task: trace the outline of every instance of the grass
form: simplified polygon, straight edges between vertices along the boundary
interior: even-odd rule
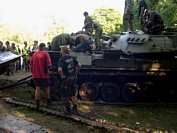
[[[89,114],[91,114],[95,116],[101,118],[99,119],[104,119],[108,121],[117,123],[121,124],[123,123],[127,125],[137,126],[147,128],[151,128],[157,130],[173,132],[177,132],[177,109],[157,109],[143,108],[145,109],[133,107],[129,108],[127,107],[121,108],[117,106],[80,106],[80,110]],[[136,124],[139,123],[138,125]]]
[[[110,106],[108,105],[102,106],[88,105],[90,106],[84,105],[79,105],[79,110],[84,112],[90,115],[104,120],[121,124],[136,126],[147,128],[164,131],[169,131],[167,132],[173,133],[177,132],[177,108],[163,108],[159,109],[153,108],[146,108],[128,107]],[[65,120],[62,118],[50,115],[25,107],[20,106],[18,107],[14,107],[14,108],[10,110],[10,113],[15,116],[22,118],[31,122],[34,122],[42,126],[45,126],[50,129],[52,133],[52,129],[57,131],[60,127],[61,132],[65,132],[65,128],[70,125],[75,125],[77,124],[71,121]],[[33,98],[34,100],[34,94],[35,90],[33,89],[26,89],[24,85],[19,85],[21,86],[17,86],[12,89],[4,90],[5,94],[7,91],[11,95],[15,97],[24,98]],[[92,127],[87,127],[87,129],[91,132],[98,132]],[[79,125],[74,128],[74,129],[81,130],[83,130],[83,126]],[[45,94],[41,90],[41,98],[45,98]],[[60,124],[59,121],[64,123],[63,124],[61,128],[61,126],[55,126]],[[4,113],[2,112],[0,108],[0,113]],[[4,97],[0,95],[0,98]]]

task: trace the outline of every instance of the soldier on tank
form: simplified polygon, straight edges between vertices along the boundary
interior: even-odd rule
[[[162,17],[158,12],[151,10],[153,11],[151,11],[147,9],[145,9],[144,12],[143,16],[148,16],[148,18],[145,23],[145,25],[148,30],[152,27],[157,25],[162,26],[164,25],[164,22]]]
[[[85,31],[91,33],[92,35],[93,29],[92,28],[93,22],[92,18],[89,16],[88,12],[84,12],[83,14],[85,18],[84,22],[84,26],[83,26],[82,30],[85,29]]]
[[[130,26],[130,30],[133,32],[134,29],[133,28],[134,12],[133,14],[134,8],[134,0],[125,0],[125,4],[123,18],[123,24],[124,28],[123,31],[126,32],[128,28],[128,24]]]
[[[65,46],[70,45],[71,50],[72,48],[72,47],[74,44],[76,39],[74,38],[76,37],[69,35],[71,34],[64,33],[62,34],[60,34],[54,37],[53,38],[51,44],[51,50],[54,51],[60,51],[61,47],[60,49],[60,46]]]
[[[100,38],[101,40],[103,30],[99,23],[97,21],[93,21],[93,28],[95,31],[95,37],[94,35],[95,40],[96,50],[101,50],[102,48],[102,44]]]
[[[77,112],[77,100],[76,91],[74,85],[80,70],[81,66],[81,65],[74,57],[69,55],[69,51],[67,47],[62,47],[60,52],[62,56],[59,60],[58,63],[58,72],[60,76],[61,80],[62,97],[63,103],[66,109],[66,113],[72,113],[72,110],[74,114],[75,113]],[[70,100],[73,106],[71,111],[71,109]]]

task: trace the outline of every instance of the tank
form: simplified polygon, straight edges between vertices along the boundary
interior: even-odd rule
[[[177,69],[177,37],[172,29],[173,32],[167,31],[162,34],[158,35],[142,34],[141,32],[131,33],[127,32],[119,34],[115,34],[109,37],[109,39],[103,41],[104,46],[102,51],[96,51],[91,55],[86,53],[82,53],[70,52],[70,55],[74,56],[82,65],[75,87],[77,88],[77,93],[78,99],[86,101],[101,101],[113,103],[117,102],[177,102],[177,87],[176,83]],[[60,98],[61,90],[60,85],[61,81],[57,71],[57,64],[60,57],[61,59],[61,54],[57,51],[48,51],[49,54],[52,60],[53,70],[54,74],[51,75],[51,93],[55,94],[55,97]]]

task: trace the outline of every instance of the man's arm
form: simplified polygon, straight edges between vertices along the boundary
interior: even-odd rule
[[[81,67],[81,64],[79,62],[77,65],[76,73],[76,77],[78,75]]]
[[[63,75],[62,68],[60,67],[58,68],[58,72],[59,74],[61,79],[64,79],[66,77]]]

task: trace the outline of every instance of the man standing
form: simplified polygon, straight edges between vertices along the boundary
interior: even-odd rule
[[[34,44],[32,50],[33,52],[33,50],[37,50],[38,48],[38,41],[36,40],[35,39]]]
[[[25,72],[29,71],[29,63],[30,51],[30,47],[28,47],[28,45],[26,41],[24,43],[25,46],[22,48],[22,51],[23,63],[25,70]]]
[[[81,67],[81,65],[74,57],[69,55],[68,53],[69,51],[67,47],[62,47],[60,52],[62,56],[59,60],[58,63],[58,72],[60,76],[61,80],[61,86],[62,92],[63,104],[64,104],[67,111],[66,113],[71,113],[71,106],[69,101],[71,100],[71,101],[73,105],[72,109],[73,113],[76,113],[77,111],[77,98],[75,94],[76,91],[74,85],[76,79]]]
[[[89,51],[91,55],[92,53],[92,49],[90,45],[93,43],[93,39],[89,36],[85,34],[79,34],[75,36],[77,44],[76,42],[75,44],[76,46],[73,51],[76,52],[84,52]]]
[[[123,24],[124,28],[123,31],[126,32],[128,28],[128,24],[130,27],[130,29],[133,33],[133,27],[134,13],[133,14],[134,6],[134,0],[125,0],[124,14],[123,17]]]
[[[76,37],[69,35],[71,34],[64,33],[62,34],[60,34],[54,37],[53,38],[51,44],[51,50],[54,51],[60,51],[61,47],[60,49],[60,46],[65,46],[70,45],[70,49],[72,45],[74,45],[76,39],[74,38]]]
[[[93,29],[92,31],[92,29],[93,21],[91,17],[89,16],[88,12],[84,12],[83,14],[85,18],[84,22],[84,26],[83,26],[82,30],[85,29],[85,31],[92,34]]]
[[[4,42],[0,41],[0,53],[5,52],[5,46],[4,48],[3,43]]]
[[[143,0],[137,0],[137,2],[139,3],[138,14],[139,18],[140,16],[140,28],[144,33],[146,30],[146,28],[144,24],[145,22],[145,17],[143,16],[144,12],[144,9],[148,9],[147,6],[146,2]]]
[[[35,52],[32,56],[30,60],[30,69],[32,73],[32,77],[34,80],[36,88],[35,94],[35,98],[37,103],[36,109],[38,109],[40,106],[40,91],[41,87],[44,87],[45,89],[45,93],[47,101],[47,105],[50,106],[51,103],[50,98],[50,80],[49,69],[52,65],[51,63],[51,59],[48,53],[46,51],[45,53],[46,45],[44,43],[40,43],[39,48],[39,50]]]
[[[151,11],[147,9],[145,9],[144,12],[143,16],[148,16],[148,18],[145,23],[146,28],[149,29],[153,26],[157,25],[162,26],[164,25],[164,22],[161,16],[158,12],[154,11]]]
[[[95,37],[94,35],[95,39],[96,50],[102,50],[102,44],[100,40],[101,39],[103,30],[99,23],[97,21],[93,21],[93,29],[95,29]]]
[[[8,41],[6,41],[5,45],[6,45],[5,50],[7,53],[10,49],[10,42]]]
[[[11,52],[17,55],[20,55],[20,51],[19,47],[16,47],[14,42],[13,44],[12,42],[12,45],[10,49]],[[18,60],[17,61],[13,63],[13,69],[17,72],[18,69],[19,71],[20,67],[20,59]]]

